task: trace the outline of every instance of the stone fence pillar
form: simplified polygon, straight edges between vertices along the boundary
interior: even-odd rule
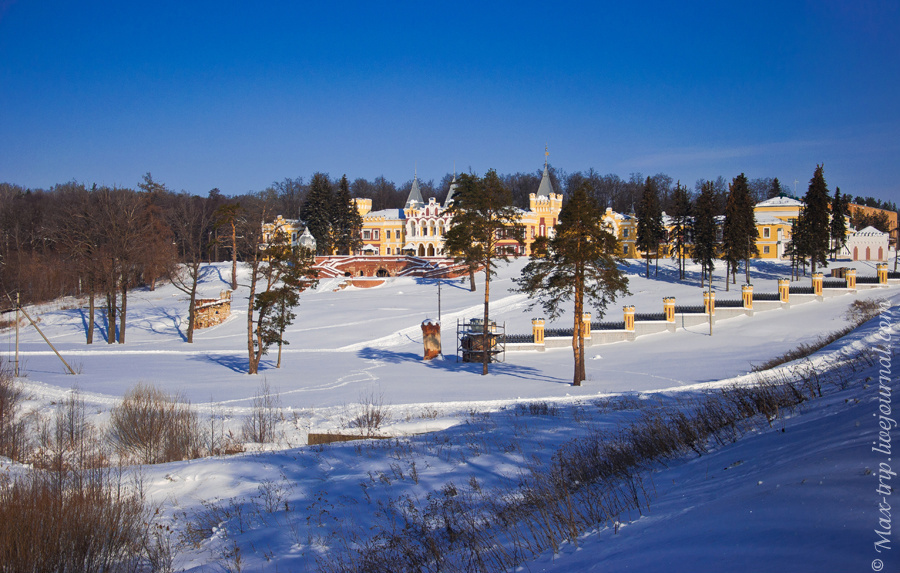
[[[544,336],[545,320],[542,318],[532,318],[533,338],[533,343],[543,345],[544,343]]]
[[[631,305],[623,307],[624,315],[625,330],[627,331],[634,332],[635,328],[635,309],[634,305]]]
[[[665,318],[667,322],[675,322],[675,297],[663,297],[663,303]]]
[[[715,295],[714,291],[704,291],[704,310],[705,314],[713,316],[715,315]]]
[[[857,269],[848,269],[845,274],[845,278],[847,283],[847,288],[852,289],[856,289],[856,285]]]
[[[584,339],[591,339],[591,323],[592,315],[588,312],[583,313],[581,326]]]
[[[876,266],[877,273],[879,284],[886,285],[888,280],[888,267],[886,263],[877,263]]]
[[[742,287],[742,292],[743,308],[751,310],[753,309],[753,288],[752,284],[743,284]]]
[[[789,303],[790,279],[778,279],[778,288],[780,301],[783,305]]]
[[[824,275],[821,273],[814,273],[812,276],[812,283],[814,294],[817,296],[823,296],[823,285]]]

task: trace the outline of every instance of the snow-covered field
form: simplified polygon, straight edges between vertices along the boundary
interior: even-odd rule
[[[195,332],[194,344],[185,343],[187,307],[184,295],[168,285],[129,294],[127,344],[106,345],[100,318],[93,346],[85,345],[86,310],[63,302],[32,309],[46,335],[80,374],[70,377],[33,328],[25,328],[20,346],[30,409],[49,409],[76,386],[98,426],[126,391],[141,381],[185,396],[203,416],[218,416],[236,434],[264,380],[278,395],[282,417],[279,443],[265,451],[142,468],[148,499],[161,505],[164,519],[181,534],[203,514],[210,528],[179,545],[176,566],[190,571],[218,571],[233,561],[237,546],[246,571],[315,570],[317,559],[336,547],[337,531],[352,524],[364,530],[380,520],[379,504],[406,497],[420,501],[450,483],[490,488],[513,483],[528,463],[551,456],[555,448],[585,428],[578,419],[589,408],[592,427],[619,424],[619,412],[599,412],[596,399],[669,397],[743,380],[753,366],[846,325],[845,311],[855,298],[883,298],[898,313],[900,288],[874,289],[716,322],[712,337],[706,324],[587,349],[587,379],[581,387],[571,387],[572,349],[509,353],[483,377],[479,366],[456,362],[455,323],[482,314],[483,283],[475,293],[456,281],[441,285],[444,358],[422,362],[421,321],[438,316],[438,284],[430,280],[390,279],[381,287],[337,289],[337,280],[324,280],[316,291],[302,294],[296,322],[288,330],[281,369],[274,368],[274,355],[265,358],[259,376],[246,375],[246,286],[235,291],[232,318],[219,326]],[[874,552],[880,498],[875,492],[881,457],[868,447],[878,433],[877,367],[848,388],[815,401],[771,431],[760,431],[733,445],[674,463],[653,474],[654,498],[647,513],[615,532],[604,528],[526,566],[531,571],[663,570],[675,571],[730,570],[867,570],[878,557],[891,571],[900,567],[900,547]],[[662,297],[675,296],[679,304],[703,304],[697,268],[689,265],[690,280],[680,284],[672,264],[662,260],[658,278],[647,280],[639,263],[629,267],[631,294],[613,303],[603,320],[621,320],[621,306],[634,303],[638,312],[662,312]],[[399,455],[397,441],[305,446],[308,432],[346,431],[360,404],[373,397],[383,403],[392,418],[380,433],[402,437]],[[531,318],[542,314],[512,288],[524,260],[503,267],[492,284],[491,315],[511,333],[531,333]],[[898,336],[899,313],[886,331],[876,321],[818,353],[823,357],[847,344],[875,345],[884,331]],[[776,280],[790,274],[783,263],[754,262],[751,279],[756,292],[777,292]],[[200,295],[215,296],[226,287],[231,268],[223,264],[207,267]],[[522,404],[538,402],[559,408],[553,416],[524,416]],[[717,300],[740,298],[740,280],[726,292],[721,274],[715,285]],[[837,264],[858,267],[860,275],[875,275],[873,263]],[[5,355],[12,359],[12,332],[2,331]],[[571,314],[549,326],[570,327]]]

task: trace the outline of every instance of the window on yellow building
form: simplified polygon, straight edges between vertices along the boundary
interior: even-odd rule
[[[764,246],[763,249],[763,253],[765,254],[769,254],[770,251],[770,247],[768,246]]]
[[[362,236],[363,240],[371,240],[371,231],[366,229],[367,230],[363,230]]]
[[[765,238],[769,238],[770,236],[770,228],[768,227],[764,227],[763,232],[763,237]]]
[[[377,229],[373,230],[373,240],[379,240],[379,231],[380,230]]]
[[[391,230],[386,230],[386,239],[391,239]]]
[[[629,236],[629,230],[630,229],[626,228],[624,229],[623,230],[623,238],[628,238]],[[627,255],[627,250],[626,252]],[[627,249],[627,247],[625,248]]]
[[[628,245],[624,245],[623,247],[624,255],[627,256],[629,255],[629,247]]]

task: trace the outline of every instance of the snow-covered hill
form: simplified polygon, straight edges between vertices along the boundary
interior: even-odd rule
[[[99,424],[127,390],[141,381],[186,396],[202,416],[217,417],[236,432],[263,380],[277,393],[281,405],[280,440],[273,451],[144,467],[145,490],[177,533],[193,531],[178,548],[177,566],[194,571],[219,571],[239,547],[246,570],[315,570],[316,560],[338,546],[337,524],[378,525],[378,504],[407,497],[420,501],[449,483],[499,487],[515,479],[528,463],[549,457],[557,446],[584,430],[583,418],[601,426],[619,423],[621,412],[599,412],[595,400],[650,400],[749,379],[750,367],[846,325],[845,310],[855,298],[883,298],[897,311],[900,288],[875,289],[717,322],[712,337],[705,325],[587,349],[587,380],[580,388],[571,387],[572,355],[569,349],[511,353],[485,377],[479,367],[455,361],[455,321],[481,315],[482,284],[474,294],[463,283],[443,282],[438,310],[438,283],[402,277],[375,288],[335,290],[324,282],[317,291],[302,294],[296,322],[287,332],[282,369],[267,358],[258,376],[246,375],[246,287],[236,290],[232,317],[222,325],[196,332],[194,345],[185,343],[186,298],[170,286],[130,294],[126,345],[84,344],[86,310],[59,304],[32,309],[43,330],[81,374],[69,377],[33,329],[23,330],[24,384],[33,409],[50,408],[76,386]],[[867,447],[877,433],[877,396],[868,377],[878,377],[875,367],[846,389],[818,400],[777,427],[697,458],[686,459],[653,475],[655,494],[650,513],[613,533],[604,529],[528,566],[531,571],[650,570],[693,571],[722,567],[732,570],[847,570],[867,566],[877,557],[896,568],[900,560],[872,553],[879,500],[874,492],[881,459]],[[661,312],[663,296],[675,296],[679,304],[702,304],[696,268],[689,268],[692,283],[679,283],[672,265],[662,261],[658,280],[636,276],[644,267],[632,265],[630,295],[613,304],[604,319],[621,320],[621,305],[634,304],[639,312]],[[346,431],[359,406],[374,397],[392,414],[381,433],[409,437],[400,441],[305,447],[308,432]],[[492,316],[510,332],[527,333],[540,310],[512,288],[524,260],[505,266],[492,284]],[[423,363],[420,323],[439,314],[443,325],[444,357]],[[784,264],[757,262],[752,277],[756,292],[776,292],[776,280],[790,273]],[[227,265],[212,265],[205,274],[201,293],[213,297],[226,287]],[[880,328],[876,320],[842,344],[875,345]],[[517,404],[550,404],[551,416],[517,416]],[[726,287],[719,278],[716,299],[740,298],[740,284]],[[861,274],[874,275],[874,266],[857,262]],[[7,358],[12,351],[11,332],[5,330]],[[209,529],[195,532],[204,515]],[[274,500],[282,509],[260,510]],[[841,342],[821,352],[836,352]],[[570,326],[570,314],[558,326]]]

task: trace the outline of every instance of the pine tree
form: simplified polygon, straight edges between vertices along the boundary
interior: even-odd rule
[[[337,254],[351,255],[362,246],[361,233],[363,222],[358,210],[351,197],[348,180],[345,174],[339,183],[338,190],[334,197],[333,216],[331,225],[334,248]]]
[[[249,374],[256,374],[262,357],[274,343],[279,349],[277,366],[280,367],[282,345],[287,343],[283,336],[285,328],[291,324],[296,315],[292,310],[299,303],[299,293],[308,288],[314,288],[317,283],[317,272],[313,267],[316,259],[311,251],[291,245],[290,236],[279,227],[268,238],[267,243],[258,243],[250,263],[250,287],[248,321],[248,334]],[[266,209],[263,205],[260,220],[265,220]],[[254,240],[261,241],[261,234],[257,234]]]
[[[585,182],[576,188],[562,209],[552,238],[540,237],[535,240],[530,259],[517,282],[519,290],[540,301],[551,319],[557,318],[561,313],[562,301],[574,299],[573,351],[575,363],[573,385],[578,386],[586,379],[584,355],[584,334],[581,326],[585,300],[589,301],[601,317],[607,305],[615,299],[617,294],[627,294],[628,279],[618,265],[622,261],[617,255],[619,247],[616,237],[602,224],[602,212],[590,193],[590,184]]]
[[[712,273],[716,256],[717,231],[715,215],[718,210],[715,183],[708,181],[702,185],[700,194],[697,199],[695,207],[693,251],[693,262],[701,265],[701,288],[707,276],[711,287]]]
[[[805,208],[801,217],[800,222],[805,234],[808,250],[805,254],[810,258],[811,273],[815,273],[817,264],[827,267],[827,260],[826,255],[829,249],[829,198],[827,186],[824,177],[824,170],[822,165],[818,165],[811,180],[806,194],[804,198]]]
[[[317,247],[317,255],[333,255],[334,245],[332,238],[333,207],[335,203],[331,184],[327,175],[322,173],[315,173],[311,182],[309,193],[300,210],[300,217],[304,222],[315,239]]]
[[[847,222],[846,218],[848,207],[848,198],[840,194],[840,188],[838,187],[835,192],[831,207],[830,233],[830,238],[832,261],[836,257],[846,243],[847,239]]]
[[[648,176],[645,184],[641,199],[636,214],[637,220],[637,232],[635,247],[643,252],[646,259],[646,275],[649,279],[649,268],[651,252],[655,255],[658,261],[659,242],[663,239],[665,231],[662,220],[662,213],[657,188]]]
[[[462,174],[452,203],[446,212],[452,217],[451,224],[445,238],[445,250],[459,262],[465,262],[470,268],[481,267],[485,273],[483,342],[486,348],[483,354],[483,375],[487,375],[490,356],[488,351],[489,323],[490,281],[499,260],[509,262],[509,254],[498,246],[501,238],[513,237],[523,244],[524,229],[520,223],[518,211],[512,204],[512,194],[503,184],[494,169],[487,171],[483,179],[471,174]]]
[[[672,215],[674,243],[673,259],[677,259],[679,263],[679,280],[684,280],[686,256],[693,224],[693,205],[687,188],[681,186],[679,180],[673,193],[673,210]]]
[[[747,284],[750,280],[749,260],[752,255],[758,254],[758,249],[756,245],[757,233],[753,208],[753,202],[746,177],[743,173],[733,179],[726,199],[725,218],[723,226],[722,259],[726,261],[726,269],[730,269],[732,277],[734,283],[738,262],[744,260]],[[726,279],[726,291],[729,283]]]

